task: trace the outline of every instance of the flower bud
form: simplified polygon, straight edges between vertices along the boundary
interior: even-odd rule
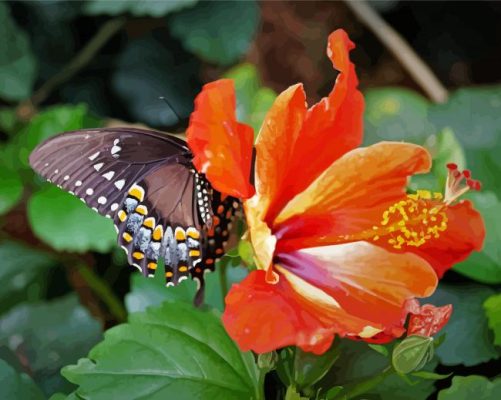
[[[406,338],[394,348],[392,356],[392,363],[396,372],[404,374],[419,370],[433,358],[434,353],[433,338],[415,335]]]
[[[257,364],[259,368],[265,370],[270,371],[274,369],[278,360],[278,356],[276,352],[272,351],[267,353],[259,354],[258,358],[257,359]]]

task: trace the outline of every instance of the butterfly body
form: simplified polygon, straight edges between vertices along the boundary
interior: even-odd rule
[[[239,201],[214,190],[204,176],[196,171],[192,163],[193,156],[183,140],[159,132],[130,128],[105,128],[68,132],[51,138],[37,147],[30,156],[30,163],[34,170],[52,183],[78,197],[90,207],[99,213],[114,220],[119,245],[126,251],[129,263],[137,268],[146,276],[153,276],[160,258],[164,258],[166,285],[175,285],[190,276],[203,286],[204,272],[213,270],[215,260],[222,256],[231,220],[239,206]]]

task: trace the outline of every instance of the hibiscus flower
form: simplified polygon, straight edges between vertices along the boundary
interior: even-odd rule
[[[336,30],[328,38],[327,54],[339,74],[330,95],[308,109],[302,84],[294,85],[279,95],[266,116],[255,145],[254,187],[249,181],[253,163],[252,151],[253,129],[236,121],[234,88],[231,81],[223,80],[206,85],[197,99],[187,134],[188,143],[196,156],[194,162],[199,171],[205,173],[213,186],[221,192],[244,199],[244,208],[257,268],[240,283],[232,287],[226,299],[223,322],[229,334],[243,349],[262,353],[292,344],[318,354],[329,349],[335,335],[374,342],[388,341],[405,333],[404,324],[407,316],[416,306],[415,299],[430,296],[437,286],[438,278],[455,263],[464,259],[474,250],[480,250],[485,235],[483,221],[470,202],[458,199],[468,189],[478,189],[479,183],[471,178],[469,171],[460,172],[455,165],[449,165],[449,176],[444,195],[421,190],[411,195],[405,192],[410,175],[429,172],[432,160],[426,149],[417,145],[399,142],[382,142],[362,149],[364,99],[357,88],[358,80],[348,52],[355,47],[343,30]]]

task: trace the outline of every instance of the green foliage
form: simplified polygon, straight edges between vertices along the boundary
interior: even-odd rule
[[[58,372],[62,366],[74,362],[88,351],[101,337],[99,324],[91,317],[86,309],[79,305],[78,301],[73,294],[64,298],[60,298],[47,303],[43,302],[35,304],[21,304],[0,318],[0,346],[6,346],[21,358],[24,364],[28,367],[37,383],[41,386],[45,393],[52,393],[67,387]]]
[[[465,377],[457,376],[453,378],[451,387],[440,391],[438,396],[438,400],[468,400],[472,399],[481,400],[496,400],[501,398],[501,379],[499,378],[492,381],[482,376],[474,375]]]
[[[188,50],[207,62],[223,65],[230,65],[239,59],[248,49],[256,31],[259,21],[259,10],[255,1],[237,2],[206,1],[198,3],[196,7],[183,10],[170,16],[168,25],[173,36],[179,39]]]
[[[101,126],[102,122],[90,114],[85,103],[78,105],[60,105],[51,107],[38,114],[18,133],[10,144],[11,155],[9,159],[11,166],[28,168],[29,164],[28,159],[30,154],[38,144],[55,135],[62,132],[88,128],[95,128]]]
[[[108,251],[116,244],[116,234],[111,220],[104,218],[89,208],[74,196],[51,185],[44,187],[30,198],[27,208],[29,220],[34,233],[41,240],[59,251],[85,252],[91,250],[102,252]]]
[[[202,399],[242,399],[259,398],[259,391],[257,385],[257,370],[251,353],[241,353],[226,333],[215,313],[196,310],[192,306],[182,303],[166,303],[158,308],[149,308],[146,312],[132,314],[127,324],[117,326],[106,332],[104,341],[94,348],[86,359],[81,359],[77,365],[65,367],[62,372],[67,379],[79,386],[77,394],[86,398],[98,399],[146,397],[151,400],[168,398],[185,399],[197,398]]]
[[[366,107],[365,116],[365,144],[372,144],[382,140],[392,140],[399,141],[403,140],[419,144],[423,144],[430,134],[434,132],[432,127],[428,120],[429,104],[428,100],[411,90],[398,88],[369,89],[365,94]]]
[[[480,282],[490,284],[497,284],[501,283],[501,250],[499,243],[501,236],[501,226],[500,222],[501,214],[501,204],[494,193],[486,191],[478,193],[474,193],[470,196],[473,201],[477,209],[482,215],[486,229],[486,236],[483,248],[481,252],[475,252],[466,260],[458,264],[454,267],[454,271],[459,272],[463,275]]]
[[[232,68],[223,77],[234,80],[237,102],[237,120],[250,124],[254,131],[256,137],[267,112],[273,103],[276,97],[276,93],[272,90],[266,87],[261,86],[260,78],[256,67],[251,64],[245,63]]]
[[[127,13],[139,17],[143,16],[160,17],[183,8],[191,7],[199,0],[171,0],[167,1],[149,0],[134,1],[128,0],[92,0],[86,2],[83,10],[86,15],[101,15],[103,14],[115,16],[120,14]]]
[[[31,400],[43,400],[46,398],[41,391],[29,376],[24,373],[18,372],[8,364],[4,360],[0,359],[0,397],[4,400],[18,400],[22,399]]]
[[[147,307],[152,306],[159,305],[167,301],[179,301],[192,304],[197,288],[196,282],[189,280],[183,282],[177,286],[166,288],[164,279],[162,269],[158,267],[155,279],[146,279],[138,273],[131,276],[131,291],[126,295],[125,302],[128,311],[133,312],[144,311]],[[205,294],[205,304],[218,310],[223,311],[224,301],[222,295],[218,273],[212,273],[205,276],[206,281]],[[241,280],[246,275],[246,270],[242,268],[227,268],[226,272],[228,283],[230,285]],[[220,263],[216,267],[219,272]]]
[[[327,373],[339,357],[340,351],[338,343],[335,342],[328,351],[321,355],[315,355],[309,352],[305,352],[298,348],[295,351],[293,367],[293,381],[296,387],[302,389],[312,386],[322,379]]]
[[[425,365],[433,359],[434,351],[433,338],[414,335],[406,338],[396,345],[392,354],[392,365],[396,372],[403,374],[407,374],[414,371],[418,371]]]
[[[25,99],[30,95],[36,76],[37,62],[31,50],[29,39],[27,34],[18,28],[11,16],[7,3],[1,2],[0,7],[0,47],[0,97],[6,100],[12,101]]]
[[[447,337],[443,344],[435,352],[443,365],[455,365],[462,364],[470,366],[496,359],[500,356],[493,344],[483,306],[486,299],[494,293],[492,289],[473,284],[463,285],[451,285],[441,284],[434,295],[426,301],[438,305],[452,304],[454,309],[450,320],[443,330]]]
[[[167,39],[162,36],[162,32],[155,32],[155,34],[130,41],[119,57],[117,67],[113,75],[112,84],[117,95],[126,106],[134,119],[148,124],[152,126],[167,126],[175,124],[178,120],[176,113],[181,116],[187,116],[192,109],[193,99],[200,89],[198,81],[198,62],[194,59],[182,54],[176,57],[167,46]],[[163,101],[158,98],[164,96],[172,106],[174,111]]]
[[[23,191],[23,184],[21,178],[19,174],[16,170],[9,168],[1,161],[0,162],[0,215],[4,214],[17,204],[21,198]],[[1,158],[1,151],[0,156]]]
[[[491,296],[484,302],[484,306],[489,326],[494,333],[495,338],[494,342],[497,346],[501,346],[501,294],[497,294],[492,296]]]
[[[15,304],[25,300],[39,300],[44,292],[46,275],[44,274],[54,261],[52,258],[40,252],[23,245],[12,242],[4,241],[0,243],[0,258],[1,262],[0,275],[0,314],[6,311]]]

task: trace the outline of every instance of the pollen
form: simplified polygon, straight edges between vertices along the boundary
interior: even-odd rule
[[[413,194],[407,195],[406,199],[400,201],[391,206],[384,212],[379,226],[373,226],[374,236],[371,238],[375,241],[384,240],[389,244],[396,249],[401,249],[405,246],[419,247],[431,239],[439,237],[441,232],[446,231],[448,219],[445,210],[446,206],[443,202],[443,197],[441,193],[433,193],[429,191],[420,190]]]

